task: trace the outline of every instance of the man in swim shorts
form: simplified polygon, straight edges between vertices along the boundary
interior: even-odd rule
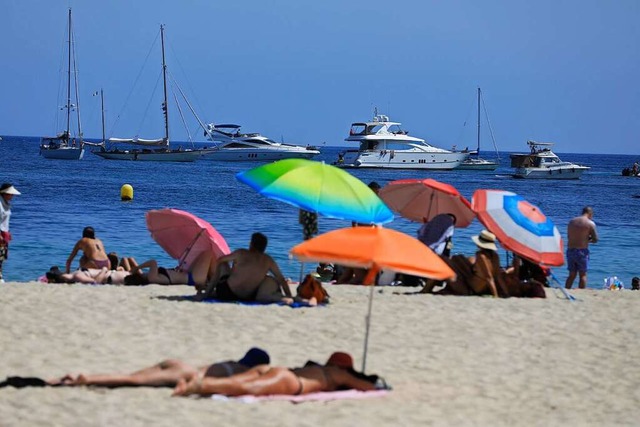
[[[353,389],[365,391],[389,387],[379,377],[360,374],[353,370],[353,362],[350,354],[339,352],[332,354],[325,365],[318,364],[311,362],[300,368],[273,367],[262,365],[250,369],[243,373],[224,378],[217,378],[194,376],[187,380],[181,379],[174,390],[173,396],[184,396],[196,394],[205,396],[215,394],[230,396],[252,395],[256,396],[275,395],[300,395],[318,392],[325,392],[348,389]]]
[[[198,294],[198,298],[202,299],[214,297],[226,301],[249,301],[272,302],[291,300],[292,295],[287,282],[277,264],[265,251],[268,243],[267,237],[261,233],[254,233],[251,238],[249,249],[237,249],[230,254],[217,259],[215,271],[206,288]]]
[[[101,240],[96,238],[94,229],[91,227],[85,227],[82,234],[82,238],[77,241],[66,263],[66,273],[71,272],[71,265],[79,250],[83,250],[83,255],[80,261],[80,268],[93,268],[100,269],[104,267],[111,269],[110,261]]]
[[[576,276],[579,275],[579,288],[582,289],[586,287],[589,256],[589,243],[597,243],[598,239],[595,222],[592,220],[593,216],[593,209],[587,205],[582,211],[582,215],[574,218],[568,223],[567,232],[567,249],[566,253],[569,275],[566,280],[565,289],[571,289]]]
[[[270,358],[267,352],[259,348],[254,347],[249,350],[239,361],[230,360],[196,368],[182,361],[173,359],[166,360],[147,368],[128,374],[107,374],[87,375],[81,374],[75,377],[71,375],[48,381],[48,385],[88,385],[110,387],[143,386],[166,387],[175,387],[179,381],[189,379],[194,376],[211,377],[227,377],[244,372],[256,366],[268,366]]]

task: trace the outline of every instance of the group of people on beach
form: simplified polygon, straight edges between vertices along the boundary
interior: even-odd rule
[[[253,233],[248,249],[239,249],[217,259],[210,253],[201,253],[187,269],[165,268],[152,259],[139,264],[133,257],[118,257],[116,253],[107,253],[101,240],[97,238],[93,227],[85,227],[81,239],[77,241],[66,262],[64,273],[54,266],[47,274],[48,280],[62,282],[137,285],[152,283],[165,285],[184,284],[195,286],[197,299],[214,298],[225,301],[293,302],[295,298],[277,263],[265,252],[268,240],[263,233]],[[445,288],[437,292],[445,294],[472,295],[515,296],[523,292],[517,283],[542,283],[538,265],[515,255],[513,265],[507,269],[501,270],[494,235],[485,229],[473,238],[479,250],[474,256],[468,258],[460,255],[450,256],[450,250],[456,219],[453,214],[440,214],[422,225],[417,237],[444,259],[456,272],[458,279],[446,282]],[[569,221],[567,229],[567,264],[569,273],[564,286],[570,289],[578,276],[580,288],[586,288],[590,244],[599,241],[591,207],[585,206],[581,215]],[[3,281],[2,272],[3,261],[7,259],[11,235],[9,231],[12,198],[20,193],[11,183],[0,185],[0,282]],[[333,278],[339,283],[361,283],[367,270],[343,267],[334,271]],[[317,215],[301,210],[300,217],[305,240],[317,232]],[[71,272],[71,266],[79,251],[83,252],[78,270]],[[424,293],[432,292],[437,282],[425,279]],[[376,194],[381,186],[374,181],[369,186]],[[354,222],[353,226],[363,226]]]

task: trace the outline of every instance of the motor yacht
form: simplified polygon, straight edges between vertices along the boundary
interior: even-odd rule
[[[401,123],[390,121],[388,116],[379,114],[375,111],[372,121],[352,123],[349,134],[345,141],[359,144],[358,149],[341,152],[335,164],[340,167],[349,168],[381,168],[414,169],[449,170],[456,168],[469,156],[469,151],[451,151],[430,145],[423,139],[411,136],[401,128]]]
[[[511,167],[515,168],[514,177],[518,178],[539,179],[579,179],[582,173],[590,169],[590,167],[569,162],[563,161],[550,149],[555,143],[543,142],[536,142],[531,140],[526,142],[530,148],[530,153],[526,154],[511,154]]]
[[[207,124],[204,135],[210,140],[216,143],[214,147],[206,149],[201,159],[223,161],[273,161],[286,158],[302,158],[309,159],[319,154],[319,150],[312,146],[301,146],[274,141],[258,133],[241,133],[241,126],[233,124]]]

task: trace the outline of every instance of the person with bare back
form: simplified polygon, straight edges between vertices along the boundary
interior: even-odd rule
[[[71,265],[78,252],[80,250],[84,253],[80,260],[80,268],[91,268],[100,269],[104,267],[110,270],[110,261],[106,252],[105,253],[104,245],[101,240],[95,237],[95,232],[93,227],[88,226],[83,229],[82,238],[77,241],[73,249],[66,262],[66,273],[70,273],[71,269]]]
[[[219,300],[228,301],[291,302],[292,296],[288,284],[276,262],[265,252],[268,240],[263,233],[254,233],[251,238],[249,249],[237,249],[230,254],[217,259],[215,273],[209,281],[205,290],[198,293],[197,298],[202,299],[214,297]]]
[[[324,365],[310,362],[299,368],[273,367],[266,365],[260,365],[250,369],[245,372],[225,378],[204,377],[200,375],[194,375],[187,379],[179,379],[172,396],[205,395],[217,394],[232,396],[251,395],[255,396],[276,395],[301,395],[318,392],[327,392],[348,389],[366,391],[389,388],[379,376],[367,376],[353,370],[351,357],[348,353],[335,352]]]
[[[47,381],[48,385],[78,386],[83,385],[109,387],[124,387],[139,386],[162,387],[175,387],[180,380],[185,380],[197,375],[204,377],[226,377],[244,372],[255,366],[261,365],[266,366],[271,362],[268,352],[253,346],[239,361],[230,360],[197,367],[176,359],[168,359],[154,365],[129,374],[91,374],[67,375]]]
[[[576,276],[579,275],[579,288],[582,289],[586,287],[589,256],[589,243],[597,243],[598,239],[595,222],[593,220],[593,209],[587,205],[582,211],[582,215],[574,218],[568,223],[567,232],[567,248],[566,255],[569,274],[566,280],[565,289],[571,289]]]

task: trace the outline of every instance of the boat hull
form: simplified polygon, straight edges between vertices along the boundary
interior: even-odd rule
[[[44,147],[40,147],[40,153],[43,157],[48,159],[67,160],[81,160],[84,155],[84,148],[72,147],[60,147],[56,148]]]
[[[467,159],[460,164],[455,170],[483,170],[492,171],[498,169],[499,163],[491,161],[480,159]]]
[[[204,160],[223,161],[238,161],[242,162],[249,161],[274,161],[289,158],[295,158],[310,159],[321,153],[317,150],[298,150],[294,151],[276,150],[260,150],[240,148],[239,149],[229,148],[227,149],[210,149],[203,153],[201,158]]]
[[[165,151],[152,151],[148,152],[144,151],[128,150],[122,151],[93,151],[93,153],[105,159],[110,160],[148,161],[182,162],[193,162],[201,157],[200,151],[196,150],[189,150],[179,151],[175,150]]]
[[[415,150],[400,151],[400,150],[373,150],[367,151],[346,152],[343,158],[336,163],[337,166],[344,168],[378,168],[401,169],[453,170],[458,167],[468,157],[468,153],[450,152],[422,152]]]
[[[555,179],[553,180],[561,179],[565,180],[580,179],[583,172],[590,169],[589,167],[581,166],[574,166],[572,167],[546,168],[517,168],[513,176],[516,178],[529,179]]]

